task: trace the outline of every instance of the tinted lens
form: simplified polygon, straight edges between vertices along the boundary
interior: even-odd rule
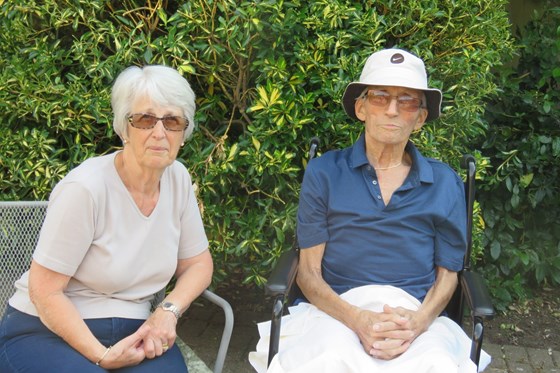
[[[176,116],[169,116],[163,118],[163,122],[164,126],[167,130],[176,131],[181,131],[185,129],[187,125],[187,121],[185,118]]]
[[[396,98],[398,107],[403,110],[412,112],[416,111],[420,108],[421,104],[421,100],[417,98],[406,95],[400,96],[392,96],[382,92],[372,91],[368,91],[367,96],[369,101],[371,105],[382,107],[387,106],[393,98]]]
[[[391,96],[383,94],[378,94],[374,92],[369,92],[368,95],[369,100],[372,105],[379,106],[384,106],[388,105],[390,100],[391,100]]]
[[[401,96],[403,97],[398,97],[397,100],[399,107],[403,109],[404,110],[411,111],[415,111],[419,109],[420,107],[420,99],[408,96]]]
[[[187,119],[182,117],[176,116],[169,116],[161,118],[148,114],[140,113],[138,114],[134,114],[129,117],[132,126],[136,128],[143,129],[150,129],[154,127],[160,119],[162,121],[165,129],[171,131],[182,131],[187,127],[188,123]]]
[[[158,119],[154,116],[146,114],[135,114],[131,116],[131,123],[135,128],[144,129],[149,129],[154,127]]]

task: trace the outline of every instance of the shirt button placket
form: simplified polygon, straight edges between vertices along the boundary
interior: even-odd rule
[[[375,187],[377,193],[378,191],[378,187],[377,189],[378,183],[378,182],[375,178],[374,180],[373,178],[372,183]],[[382,198],[380,194],[377,194],[376,197],[378,200],[382,200],[380,199]]]
[[[367,169],[367,175],[371,178],[373,187],[373,196],[378,200],[382,200],[379,188],[377,179],[375,178],[375,174],[373,168],[369,164],[366,169]]]

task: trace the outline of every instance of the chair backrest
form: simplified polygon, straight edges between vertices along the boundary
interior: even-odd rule
[[[29,268],[33,251],[34,251],[47,208],[47,201],[33,201],[9,202],[1,201],[0,207],[0,315],[3,315],[8,300],[13,294],[15,290],[14,283]]]

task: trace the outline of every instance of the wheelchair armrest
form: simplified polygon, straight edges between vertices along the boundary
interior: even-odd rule
[[[279,349],[279,343],[281,323],[285,299],[288,297],[297,272],[299,257],[298,250],[292,249],[281,254],[265,286],[265,294],[275,298],[273,306],[271,322],[268,361],[266,366],[270,365],[273,358],[277,353]]]
[[[489,293],[483,278],[479,274],[469,271],[463,271],[461,278],[461,285],[464,291],[464,296],[474,317],[479,317],[487,319],[492,319],[495,313]]]
[[[287,295],[295,279],[297,271],[299,259],[298,251],[291,249],[281,254],[265,286],[265,294],[269,296]]]

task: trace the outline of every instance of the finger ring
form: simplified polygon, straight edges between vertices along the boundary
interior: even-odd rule
[[[167,343],[163,343],[162,346],[162,348],[164,352],[168,350],[169,347]]]

